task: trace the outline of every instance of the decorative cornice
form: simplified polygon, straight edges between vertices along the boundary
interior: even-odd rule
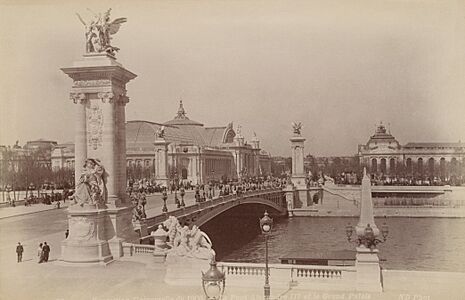
[[[112,84],[111,80],[107,79],[93,79],[89,80],[75,80],[73,86],[74,87],[91,87],[104,86],[108,86]]]

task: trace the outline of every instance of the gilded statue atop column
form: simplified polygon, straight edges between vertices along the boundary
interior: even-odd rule
[[[124,23],[128,20],[125,18],[118,18],[110,22],[110,17],[111,7],[102,15],[101,13],[97,14],[88,9],[93,15],[93,19],[91,21],[85,22],[83,18],[77,13],[76,14],[78,18],[85,27],[86,43],[86,53],[107,53],[114,56],[119,49],[119,48],[111,45],[111,36],[117,33],[122,23]]]
[[[295,123],[297,122],[292,122],[293,132],[296,135],[300,136],[301,134],[302,127],[302,123],[301,122]]]

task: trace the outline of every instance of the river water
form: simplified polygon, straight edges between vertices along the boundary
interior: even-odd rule
[[[381,257],[387,260],[382,262],[383,269],[392,269],[440,271],[458,271],[465,272],[465,219],[441,218],[378,218],[374,221],[380,227],[385,221],[389,228],[389,235],[386,242],[378,245]],[[279,258],[292,251],[298,250],[308,252],[310,257],[312,252],[319,252],[343,250],[355,250],[355,245],[347,242],[345,231],[345,226],[349,223],[356,225],[358,218],[328,217],[323,218],[313,217],[296,217],[294,218],[283,218],[275,221],[272,234],[269,239],[269,253],[270,263],[280,263]],[[230,251],[223,251],[219,257],[221,261],[245,262],[264,262],[264,237],[255,230],[254,237],[243,243],[234,238],[234,249]]]

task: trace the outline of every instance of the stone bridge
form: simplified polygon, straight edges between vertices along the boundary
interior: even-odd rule
[[[274,213],[280,215],[287,215],[287,207],[285,198],[282,189],[265,189],[245,192],[239,195],[233,195],[223,196],[181,208],[146,219],[146,225],[149,232],[156,230],[157,226],[167,219],[170,216],[174,216],[179,220],[181,224],[201,226],[217,216],[231,209],[240,205],[255,204],[261,204],[265,206]]]

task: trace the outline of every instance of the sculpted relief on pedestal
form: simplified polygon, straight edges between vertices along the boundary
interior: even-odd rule
[[[87,130],[88,144],[95,150],[102,146],[103,122],[103,115],[101,107],[96,103],[91,103],[90,107],[87,110],[87,116],[88,121],[87,126]]]
[[[74,217],[69,220],[70,234],[70,239],[77,240],[89,240],[94,237],[95,231],[95,225],[94,221],[84,217]]]

